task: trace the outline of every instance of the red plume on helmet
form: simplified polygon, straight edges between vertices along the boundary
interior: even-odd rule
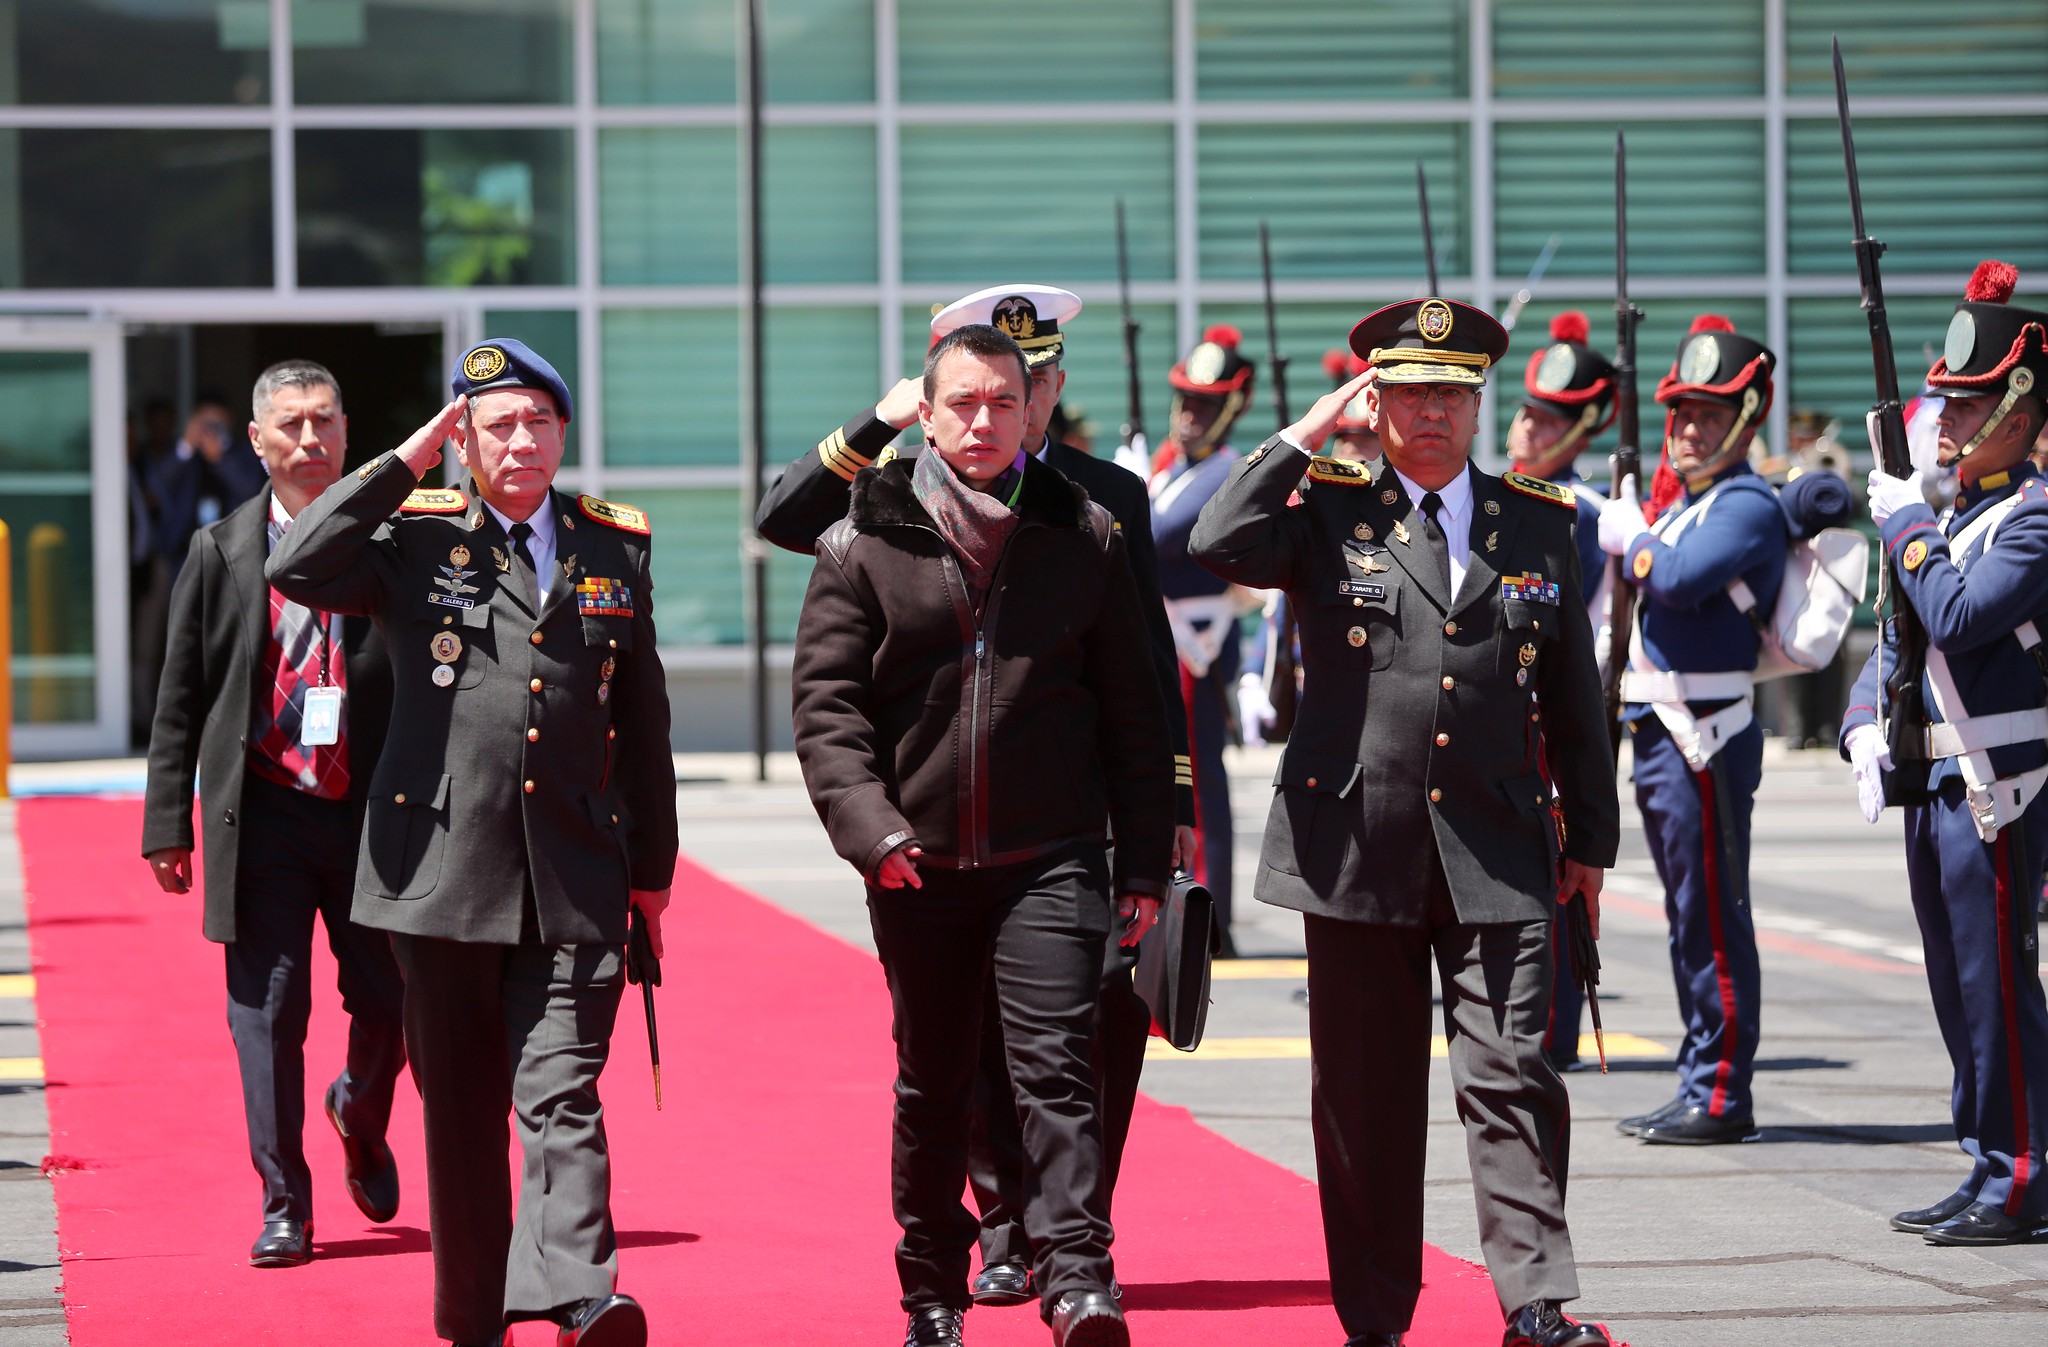
[[[1550,326],[1550,334],[1553,341],[1586,344],[1590,333],[1589,320],[1584,312],[1577,310],[1568,310],[1553,316]]]
[[[1978,265],[1968,281],[1963,302],[1957,305],[1941,355],[1927,375],[1928,388],[1954,396],[2041,390],[2048,382],[2048,312],[2010,303],[2019,279],[2018,268],[2001,261],[1987,259]]]
[[[2018,270],[2014,267],[1998,260],[1985,260],[1976,268],[1967,285],[1965,297],[1966,302],[1985,302],[2002,304],[2010,302],[2018,281]]]
[[[1169,371],[1169,384],[1179,392],[1224,397],[1234,393],[1249,394],[1256,368],[1240,351],[1243,339],[1241,330],[1230,324],[1215,324],[1205,329],[1199,344]]]
[[[1737,330],[1733,321],[1724,315],[1714,314],[1700,314],[1694,320],[1689,330],[1689,335],[1704,332],[1722,332],[1733,333]]]
[[[1341,385],[1345,381],[1348,362],[1353,358],[1349,351],[1333,349],[1325,352],[1321,361],[1322,367],[1327,377],[1335,384]]]
[[[1201,340],[1219,345],[1228,350],[1234,350],[1242,344],[1242,331],[1233,325],[1219,324],[1209,327],[1204,332]]]

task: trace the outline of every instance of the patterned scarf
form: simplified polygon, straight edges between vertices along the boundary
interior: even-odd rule
[[[960,480],[936,449],[928,448],[918,456],[912,479],[914,498],[931,515],[941,535],[961,563],[977,610],[985,599],[1004,548],[1020,522],[1014,507],[1022,491],[1024,454],[983,492]]]

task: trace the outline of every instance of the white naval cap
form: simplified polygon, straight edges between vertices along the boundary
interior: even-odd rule
[[[964,326],[975,324],[992,325],[1015,339],[1026,354],[1028,365],[1035,366],[1061,358],[1064,336],[1060,326],[1079,313],[1084,305],[1079,296],[1067,290],[1041,285],[1026,284],[990,287],[970,294],[936,311],[930,325],[934,340]]]

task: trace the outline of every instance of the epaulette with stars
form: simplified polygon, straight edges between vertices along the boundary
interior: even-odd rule
[[[622,530],[644,536],[652,534],[647,515],[637,508],[604,500],[585,494],[578,497],[578,506],[587,517]]]
[[[1517,493],[1577,511],[1577,495],[1568,488],[1543,479],[1512,471],[1502,475],[1502,483]]]
[[[412,491],[399,506],[401,513],[448,514],[459,514],[466,510],[468,502],[464,492],[454,489],[420,488]]]
[[[1316,455],[1310,459],[1306,475],[1311,482],[1339,486],[1358,487],[1370,485],[1370,472],[1363,464],[1350,460]]]

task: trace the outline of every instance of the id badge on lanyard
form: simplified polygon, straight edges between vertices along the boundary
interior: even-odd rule
[[[303,704],[301,742],[307,747],[330,746],[338,743],[342,725],[344,695],[343,690],[328,683],[328,664],[332,641],[332,616],[322,614],[321,683],[306,690]]]

